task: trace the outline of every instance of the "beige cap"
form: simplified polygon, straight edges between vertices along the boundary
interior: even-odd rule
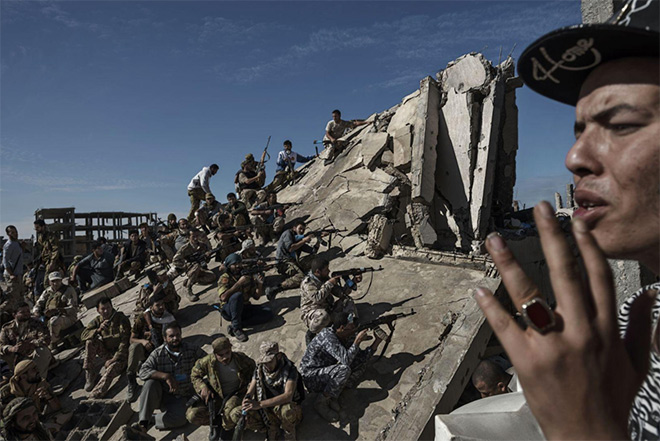
[[[49,281],[58,280],[62,280],[63,278],[60,272],[56,271],[52,272],[51,272],[48,277]]]
[[[218,353],[229,348],[232,346],[230,341],[226,336],[222,336],[217,338],[212,342],[212,348],[214,353]]]

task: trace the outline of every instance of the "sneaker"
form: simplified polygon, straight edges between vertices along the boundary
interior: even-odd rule
[[[234,328],[236,329],[233,329],[234,337],[241,342],[245,342],[248,341],[248,337],[247,334],[245,334],[243,330],[238,328]]]
[[[227,333],[231,336],[233,337],[235,336],[234,329],[231,325],[228,325],[227,329]]]
[[[329,422],[335,422],[339,420],[339,414],[335,411],[330,408],[329,403],[330,399],[326,397],[321,393],[317,398],[315,402],[314,407],[318,414],[324,419]]]
[[[279,291],[277,287],[273,286],[270,286],[265,288],[265,294],[267,299],[272,302],[275,298],[278,292]]]
[[[197,302],[199,300],[199,296],[193,293],[192,288],[193,287],[187,287],[187,293],[186,295],[189,301],[193,302]]]
[[[98,377],[98,372],[90,370],[86,370],[85,372],[86,382],[84,388],[85,392],[91,392],[94,388],[96,384]]]

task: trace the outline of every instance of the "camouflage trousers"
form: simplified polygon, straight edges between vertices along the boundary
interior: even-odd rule
[[[114,354],[105,348],[101,340],[95,339],[91,339],[86,341],[85,352],[83,362],[83,369],[86,371],[96,371],[98,368],[95,363],[103,363],[112,358]],[[107,366],[102,374],[98,382],[89,395],[93,398],[102,398],[110,387],[113,379],[123,373],[126,367],[126,360],[120,359]]]
[[[190,267],[186,272],[188,279],[184,284],[184,286],[191,287],[195,284],[209,285],[214,283],[217,279],[215,275],[212,271],[205,269],[198,263],[193,263]]]
[[[277,217],[271,225],[267,223],[259,216],[251,216],[251,220],[256,229],[255,233],[256,237],[261,239],[264,244],[272,240],[277,240],[284,229],[285,223],[285,219],[282,217]]]
[[[275,174],[272,182],[265,188],[267,192],[274,191],[279,187],[285,187],[288,182],[293,174],[285,171],[280,171]]]
[[[302,421],[303,415],[302,405],[292,402],[287,404],[266,408],[264,409],[270,424],[281,428],[286,432],[294,432],[297,425]]]
[[[25,291],[22,279],[22,277],[18,277],[13,280],[8,277],[5,277],[6,286],[7,288],[5,301],[0,304],[0,312],[5,313],[8,319],[15,312],[17,305],[24,301],[24,295]]]
[[[280,275],[285,276],[285,279],[281,284],[282,289],[290,289],[299,288],[305,276],[305,273],[310,270],[311,261],[314,256],[309,255],[297,262],[291,261],[287,261],[280,263],[277,268]]]
[[[307,327],[312,333],[316,334],[329,325],[330,325],[336,315],[342,312],[351,313],[357,318],[357,310],[353,299],[348,296],[342,298],[335,301],[331,310],[327,310],[319,308],[307,312],[303,317],[303,321]]]
[[[243,189],[240,193],[240,197],[241,201],[245,203],[248,209],[251,209],[254,205],[259,204],[265,201],[266,197],[266,191],[262,189]]]
[[[189,222],[193,221],[195,217],[195,213],[199,208],[201,201],[204,201],[206,193],[201,187],[199,188],[195,188],[192,190],[188,190],[188,196],[190,197],[191,207],[187,218]]]
[[[55,345],[57,343],[61,340],[61,332],[76,323],[77,319],[75,316],[69,316],[62,314],[58,314],[48,319],[48,326],[51,336],[51,345]]]
[[[242,405],[240,397],[235,395],[227,400],[219,415],[222,421],[222,427],[226,430],[232,430],[237,424],[240,418]],[[210,425],[208,406],[204,405],[187,408],[186,418],[191,424],[198,425]],[[248,411],[246,418],[246,429],[253,431],[265,431],[265,426],[258,411]]]
[[[127,271],[129,275],[134,275],[140,272],[142,268],[142,264],[138,261],[133,261],[131,262],[124,262],[120,264],[118,268],[119,275],[118,279],[123,277]]]
[[[310,392],[318,392],[337,399],[345,387],[354,388],[360,381],[368,365],[368,362],[371,357],[370,353],[365,350],[361,350],[356,356],[350,367],[342,364],[337,364],[320,368],[310,369],[302,374],[303,380],[306,387]]]

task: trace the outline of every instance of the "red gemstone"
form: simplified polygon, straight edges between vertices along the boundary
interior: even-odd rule
[[[534,324],[538,328],[542,330],[546,329],[554,324],[554,318],[553,314],[545,304],[541,301],[533,301],[528,303],[526,307],[526,313],[530,322]]]

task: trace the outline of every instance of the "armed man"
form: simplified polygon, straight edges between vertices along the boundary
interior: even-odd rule
[[[23,302],[18,305],[14,314],[14,319],[3,326],[0,332],[0,354],[12,370],[17,362],[28,359],[33,360],[37,366],[40,374],[45,379],[52,359],[52,354],[48,347],[51,340],[50,334],[46,326],[41,320],[31,317],[30,312],[30,308],[27,303]]]
[[[196,361],[208,355],[198,346],[182,341],[181,327],[174,321],[163,326],[163,333],[164,343],[153,351],[142,365],[138,377],[145,382],[140,395],[138,421],[133,427],[144,432],[148,430],[154,410],[161,408],[162,412],[155,415],[155,427],[160,430],[165,430],[180,427],[186,424],[186,403],[194,393],[193,385],[191,381],[191,372]]]
[[[220,202],[216,200],[214,195],[208,192],[205,197],[205,203],[197,210],[195,215],[194,226],[203,229],[207,234],[213,229],[217,227],[217,217],[219,214],[224,212],[224,208]]]
[[[147,254],[147,244],[139,238],[139,234],[137,230],[129,230],[129,240],[125,241],[121,248],[120,254],[118,258],[117,271],[116,279],[118,279],[124,276],[125,272],[127,272],[132,275],[138,275],[145,265]]]
[[[227,193],[227,200],[226,211],[231,217],[233,227],[234,226],[243,226],[249,224],[249,215],[247,206],[245,202],[239,201],[234,193]]]
[[[114,281],[114,273],[113,268],[114,256],[110,253],[104,250],[102,241],[97,241],[92,244],[92,252],[81,260],[74,266],[68,283],[77,283],[82,293]]]
[[[252,154],[247,154],[245,159],[241,164],[241,170],[237,173],[236,182],[238,188],[241,201],[243,201],[249,209],[256,203],[263,201],[265,198],[265,192],[262,188],[265,182],[265,170],[257,170],[258,165]]]
[[[250,303],[251,299],[257,300],[264,294],[263,275],[256,272],[252,274],[242,274],[241,256],[233,252],[224,261],[226,272],[221,275],[219,279],[218,293],[220,298],[221,315],[232,323],[228,327],[228,334],[235,337],[243,343],[249,339],[243,329],[243,325],[254,326],[265,323],[271,320],[273,316],[272,309],[262,305],[254,305]]]
[[[356,387],[366,369],[368,362],[386,336],[384,331],[379,328],[374,329],[374,342],[366,349],[360,349],[359,345],[367,338],[367,329],[362,330],[353,338],[357,328],[352,314],[342,312],[335,315],[332,327],[323,328],[319,333],[310,343],[301,361],[300,369],[305,385],[310,392],[318,392],[319,394],[315,403],[315,408],[320,415],[329,422],[338,421],[341,408],[339,401],[340,394],[346,388]]]
[[[190,222],[194,221],[195,213],[199,207],[200,202],[204,200],[207,193],[212,193],[210,186],[210,178],[216,174],[219,169],[218,164],[213,164],[209,167],[203,167],[201,171],[194,176],[188,185],[187,189],[188,195],[190,198],[191,206],[187,220]]]
[[[360,275],[353,276],[351,280],[352,284],[347,283],[342,288],[340,276],[330,278],[329,262],[325,259],[317,257],[312,260],[310,271],[301,283],[301,295],[300,300],[301,318],[307,327],[306,339],[307,345],[314,336],[331,323],[336,315],[341,312],[352,313],[357,319],[357,311],[353,300],[350,296],[353,287],[362,280]]]
[[[211,257],[208,246],[203,242],[201,237],[203,233],[195,229],[191,229],[189,236],[189,242],[183,246],[181,248],[174,257],[173,262],[173,266],[179,274],[186,273],[187,277],[183,285],[187,291],[187,297],[191,302],[195,302],[199,300],[199,296],[193,292],[192,288],[194,284],[210,285],[216,281],[216,275],[211,271],[204,268],[206,261]],[[196,255],[201,257],[195,261],[190,261],[190,258]]]
[[[25,397],[19,397],[14,399],[3,409],[2,416],[2,424],[0,428],[1,439],[8,440],[52,441],[52,439],[50,435],[40,422],[38,411],[32,399]]]
[[[137,374],[140,366],[147,358],[152,351],[163,344],[163,327],[169,323],[175,322],[175,318],[166,306],[164,293],[161,291],[151,297],[151,305],[143,313],[136,316],[131,333],[128,355],[127,372],[128,384],[127,401],[134,402],[138,396]]]
[[[255,370],[255,361],[243,353],[232,351],[232,346],[227,336],[221,335],[212,342],[213,353],[197,360],[191,372],[192,385],[201,400],[187,410],[186,417],[189,422],[196,425],[211,425],[212,439],[219,439],[228,440],[232,438],[232,433],[241,415],[241,400],[245,395]],[[259,414],[255,411],[247,413],[246,427],[250,430],[260,431],[263,427]]]
[[[332,119],[327,123],[323,140],[324,147],[328,150],[328,155],[323,165],[328,165],[333,162],[337,155],[343,150],[344,146],[340,139],[342,137],[350,130],[356,127],[367,124],[369,123],[364,120],[357,120],[345,121],[341,119],[341,112],[335,108],[332,113]]]
[[[3,246],[2,253],[2,263],[4,270],[3,274],[6,285],[6,293],[8,300],[6,307],[7,312],[11,313],[16,306],[23,301],[24,292],[23,279],[24,268],[23,263],[23,251],[18,239],[18,232],[15,226],[9,225],[5,230],[9,239]]]
[[[276,342],[266,341],[260,345],[260,357],[253,377],[242,405],[243,410],[248,412],[253,411],[263,410],[269,423],[268,432],[268,440],[274,440],[279,439],[279,430],[284,430],[284,440],[296,440],[296,427],[302,421],[303,413],[301,404],[304,398],[304,389],[302,380],[294,364],[279,350],[279,346]]]
[[[297,162],[301,163],[305,163],[315,158],[317,155],[309,156],[304,156],[292,151],[292,142],[289,140],[285,140],[283,144],[283,150],[279,152],[276,162],[277,167],[275,175],[272,182],[268,185],[267,190],[270,191],[275,191],[280,188],[284,188],[293,178],[295,175],[295,166]]]
[[[45,223],[41,218],[34,221],[34,228],[37,235],[37,247],[39,255],[38,275],[36,279],[36,284],[43,284],[44,289],[48,283],[46,275],[54,271],[59,271],[64,273],[66,269],[64,265],[63,257],[59,245],[59,239],[56,233],[49,231]],[[37,293],[41,294],[41,287]]]
[[[181,298],[177,293],[174,283],[171,281],[165,269],[157,273],[151,269],[144,272],[148,278],[149,282],[143,285],[140,290],[134,311],[141,314],[150,306],[153,298],[162,294],[164,303],[166,308],[170,313],[174,314],[178,311]]]
[[[110,298],[102,297],[97,301],[97,311],[99,315],[92,320],[82,332],[81,338],[85,343],[85,351],[83,365],[86,376],[85,391],[90,392],[90,398],[103,398],[109,389],[113,379],[125,371],[127,359],[131,327],[129,319],[121,312],[114,309]],[[97,359],[101,361],[105,370],[99,380],[99,369],[96,365]]]
[[[255,225],[255,237],[262,240],[264,244],[278,239],[284,228],[285,224],[285,212],[289,205],[285,204],[278,204],[277,198],[277,194],[273,192],[268,192],[265,203],[258,204],[250,211],[252,224]]]
[[[38,318],[44,317],[44,321],[47,323],[51,337],[51,347],[55,347],[57,343],[61,340],[61,332],[76,323],[78,310],[78,296],[74,288],[63,284],[62,281],[62,275],[58,272],[49,273],[49,277],[50,286],[46,288],[36,303],[32,311],[34,316]]]

